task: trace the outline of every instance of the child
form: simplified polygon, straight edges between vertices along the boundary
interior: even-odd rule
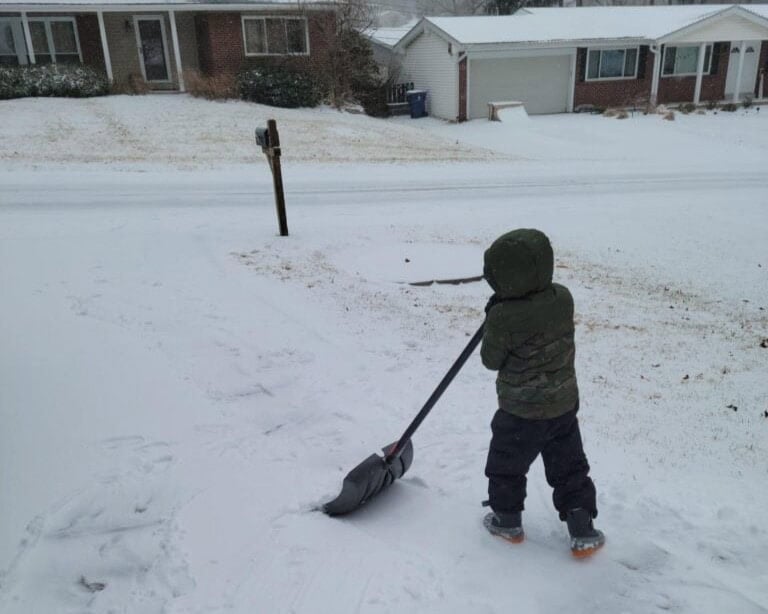
[[[491,424],[492,435],[485,473],[489,480],[489,503],[492,510],[483,521],[490,533],[516,543],[524,540],[521,518],[526,492],[526,474],[533,461],[541,452],[547,481],[554,490],[553,501],[562,521],[566,521],[571,539],[571,550],[575,556],[588,556],[605,544],[604,534],[593,528],[592,519],[597,516],[595,487],[589,476],[589,466],[583,450],[577,419],[579,400],[574,365],[574,310],[572,296],[566,287],[553,283],[553,251],[547,236],[535,229],[519,229],[503,234],[484,254],[484,276],[494,292],[486,307],[486,319],[481,350],[482,364],[498,373],[496,384],[499,406]]]

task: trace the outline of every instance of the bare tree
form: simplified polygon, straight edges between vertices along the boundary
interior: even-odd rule
[[[485,14],[487,13],[486,7],[489,0],[433,0],[430,2],[424,2],[421,6],[421,11],[423,14],[438,15],[459,16]]]
[[[361,33],[374,25],[377,9],[364,0],[347,0],[336,3],[333,17],[318,21],[318,27],[326,45],[321,59],[315,69],[332,103],[338,107],[350,100],[356,100],[364,104],[370,93],[381,86],[377,68],[369,40]]]
[[[540,7],[563,6],[563,0],[489,0],[486,4],[486,13],[494,15],[510,15],[522,8],[531,7]]]

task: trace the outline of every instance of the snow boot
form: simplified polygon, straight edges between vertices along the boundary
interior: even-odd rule
[[[521,521],[521,512],[499,513],[488,513],[484,518],[483,523],[486,528],[491,534],[502,538],[512,543],[520,543],[524,541],[524,533]]]
[[[572,554],[578,558],[584,558],[590,556],[604,545],[605,541],[604,534],[600,531],[593,528],[592,515],[588,510],[581,508],[577,509],[571,510],[566,513],[566,520],[570,537],[570,543]]]

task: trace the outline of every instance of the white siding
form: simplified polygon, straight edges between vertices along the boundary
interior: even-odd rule
[[[456,52],[449,54],[449,45],[447,41],[427,31],[418,37],[408,46],[402,64],[404,81],[412,81],[416,89],[428,90],[427,101],[427,110],[430,115],[447,120],[455,120],[458,115],[458,66],[456,60]]]
[[[702,42],[762,39],[768,34],[768,30],[740,16],[732,15],[694,30],[693,29],[678,37],[671,37],[668,44],[689,42],[693,43]]]

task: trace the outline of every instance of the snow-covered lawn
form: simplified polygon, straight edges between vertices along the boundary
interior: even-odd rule
[[[768,612],[768,488],[768,346],[768,280],[767,118],[763,111],[616,120],[593,116],[558,116],[450,125],[427,118],[379,120],[328,110],[281,110],[240,103],[210,103],[181,96],[0,102],[0,560],[0,612],[11,614],[74,612],[183,613],[507,613]],[[481,523],[486,487],[483,469],[495,404],[493,374],[471,359],[414,438],[415,461],[405,478],[353,516],[333,520],[313,509],[339,491],[342,477],[360,461],[398,437],[478,326],[489,290],[484,284],[412,286],[409,282],[480,274],[484,249],[498,234],[516,227],[538,227],[550,235],[556,251],[556,277],[574,292],[577,315],[577,366],[582,399],[581,424],[609,544],[589,562],[572,560],[539,463],[530,472],[525,543],[515,547],[486,535]],[[253,143],[253,127],[275,117],[281,131],[290,238],[278,238],[269,170]]]

